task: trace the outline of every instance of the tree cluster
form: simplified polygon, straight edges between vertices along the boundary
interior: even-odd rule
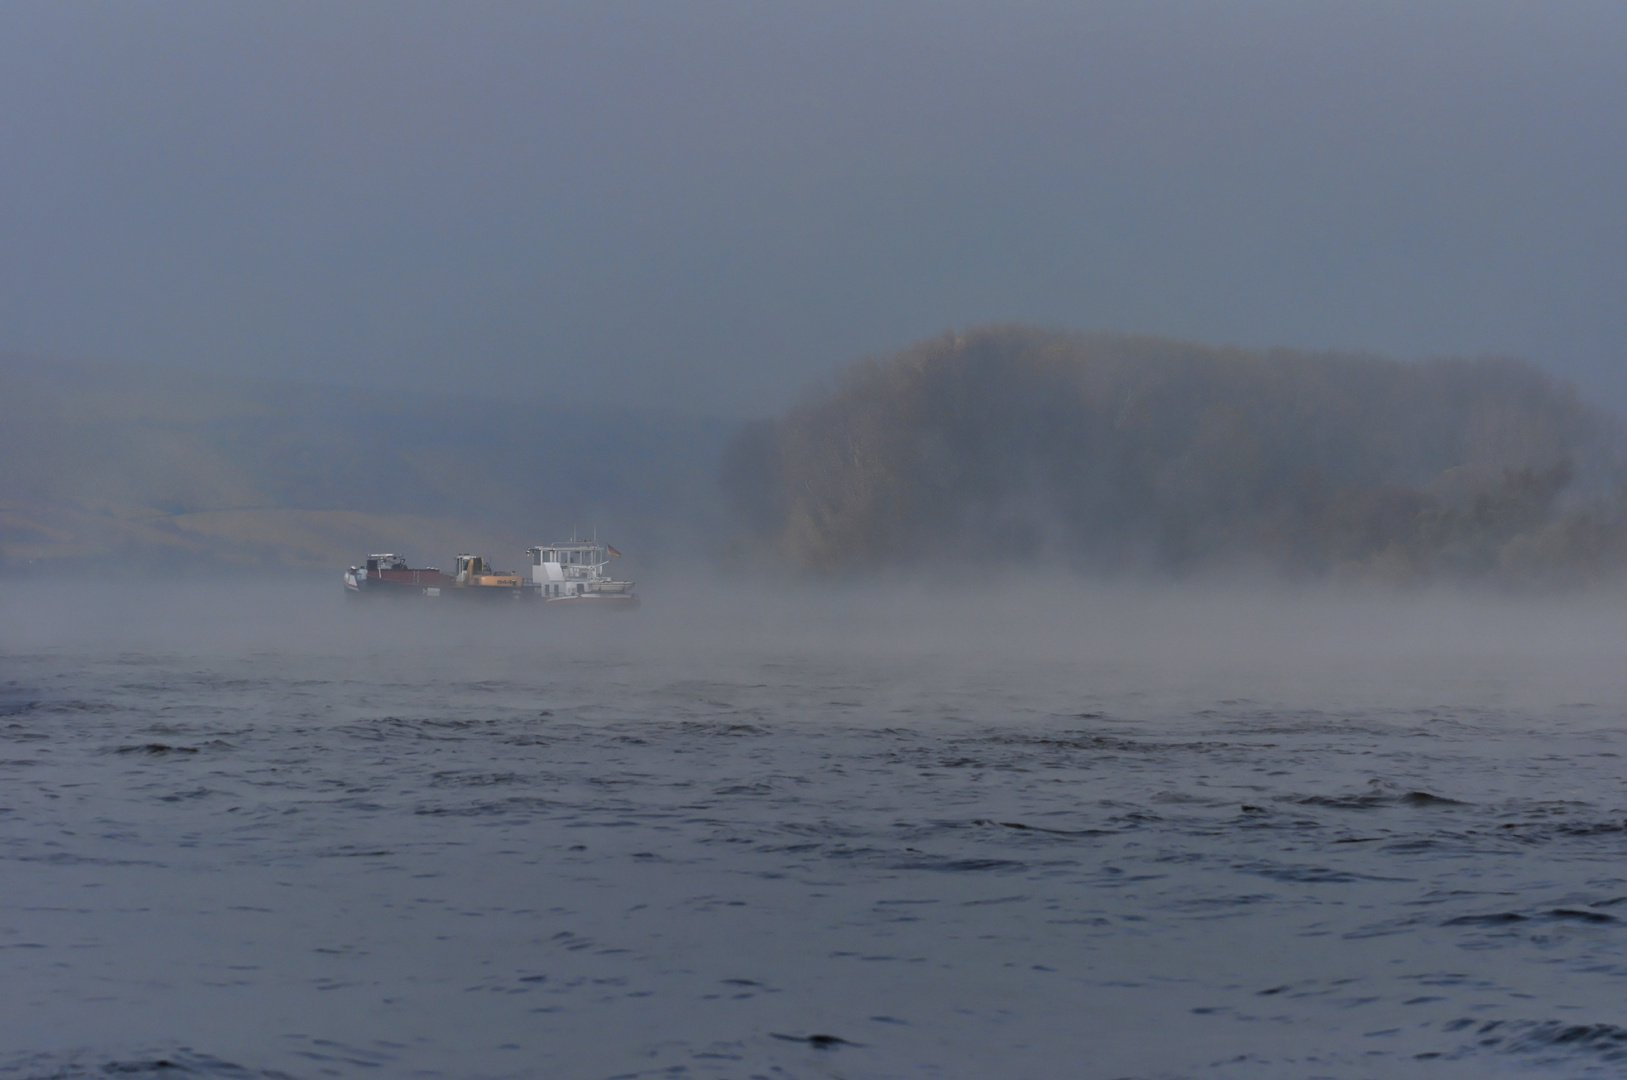
[[[1589,581],[1614,571],[1627,549],[1620,429],[1612,418],[1579,402],[1574,390],[1522,361],[1497,359],[1402,362],[1367,356],[1209,347],[1145,337],[1065,334],[998,326],[933,338],[891,357],[861,362],[781,416],[740,430],[725,455],[722,482],[755,547],[806,571],[843,574],[942,560],[988,569],[1058,562],[1105,572],[1191,573],[1223,567],[1264,566],[1297,576],[1379,576],[1403,582],[1437,578]]]

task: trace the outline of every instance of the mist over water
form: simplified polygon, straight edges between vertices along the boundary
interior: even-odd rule
[[[977,589],[902,583],[824,589],[665,581],[632,617],[566,618],[534,609],[346,605],[329,579],[235,585],[8,582],[0,596],[0,848],[7,866],[0,912],[0,1076],[91,1076],[170,1064],[193,1075],[1190,1077],[1617,1075],[1627,1059],[1623,751],[1627,617],[1614,593],[1539,600],[1467,592],[1095,584],[1058,576]]]
[[[1265,1080],[1627,1076],[1627,664],[1627,214],[1627,5],[1428,4],[694,4],[108,3],[0,4],[0,856],[0,1080],[119,1076],[281,1077]],[[645,604],[621,615],[466,601],[508,589],[346,601],[341,568],[387,551],[432,576],[477,556],[501,574],[570,535],[600,544]]]

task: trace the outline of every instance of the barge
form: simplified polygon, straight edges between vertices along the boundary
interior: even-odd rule
[[[545,606],[629,610],[640,606],[632,581],[618,580],[608,572],[610,560],[621,556],[613,546],[593,540],[576,539],[528,548],[530,574],[495,570],[484,557],[463,552],[456,557],[452,575],[433,567],[413,568],[404,557],[391,553],[372,554],[360,565],[350,567],[343,576],[347,595],[354,597],[416,597],[438,599],[477,599],[487,601],[539,602]]]
[[[405,558],[392,553],[369,554],[361,566],[352,566],[344,575],[346,594],[355,597],[366,596],[439,596],[442,588],[452,584],[452,579],[436,568],[411,568]]]

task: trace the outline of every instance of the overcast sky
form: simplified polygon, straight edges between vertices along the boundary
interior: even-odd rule
[[[615,3],[13,3],[0,5],[0,350],[360,383],[377,379],[738,416],[774,410],[835,365],[952,327],[997,320],[1165,334],[1206,342],[1371,350],[1399,356],[1484,352],[1527,355],[1617,407],[1627,405],[1627,4],[1359,3]]]

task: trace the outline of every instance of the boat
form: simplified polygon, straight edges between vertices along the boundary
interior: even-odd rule
[[[393,553],[369,554],[362,565],[350,567],[343,576],[347,595],[355,597],[368,596],[439,596],[442,589],[452,584],[452,579],[436,568],[411,568],[405,558]]]
[[[344,574],[346,593],[356,597],[388,596],[523,601],[538,601],[548,606],[626,610],[637,608],[641,601],[634,591],[634,582],[614,578],[607,569],[611,560],[621,555],[613,546],[593,540],[576,539],[534,547],[526,550],[532,566],[529,580],[523,573],[496,570],[484,557],[463,552],[456,556],[452,575],[435,568],[412,568],[404,557],[391,553],[372,554]]]
[[[460,597],[487,599],[522,599],[528,595],[525,578],[517,572],[496,570],[481,556],[464,553],[456,556],[454,574],[448,575],[436,568],[412,568],[404,557],[391,553],[370,554],[362,565],[350,567],[343,577],[347,595],[374,597],[378,596]]]
[[[568,541],[534,546],[526,551],[531,560],[532,586],[543,603],[553,606],[597,608],[607,610],[630,610],[639,606],[640,600],[634,592],[634,582],[614,579],[606,570],[611,559],[620,557],[620,552],[608,544],[574,538]]]

